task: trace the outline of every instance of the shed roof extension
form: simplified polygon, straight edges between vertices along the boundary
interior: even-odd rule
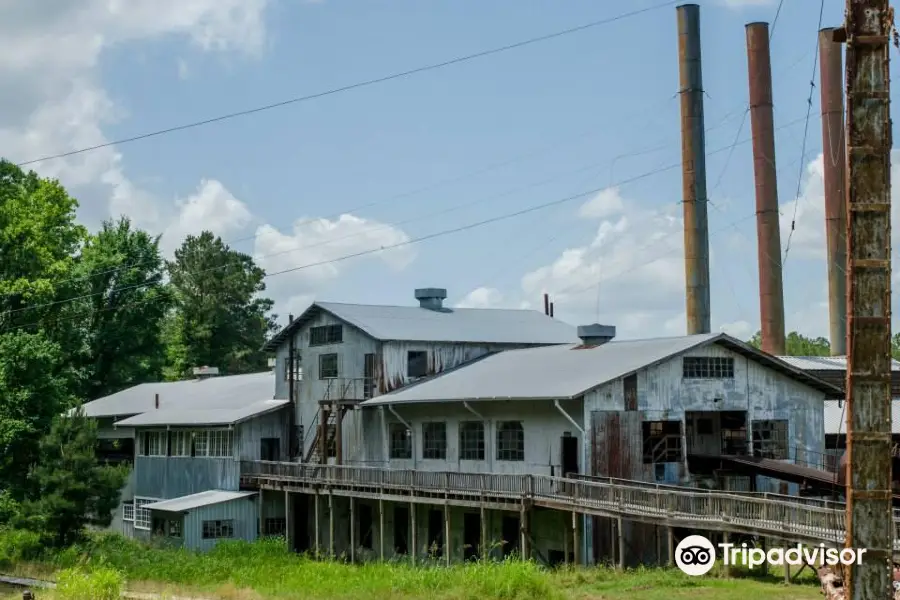
[[[108,417],[127,417],[153,411],[160,411],[172,409],[187,410],[242,409],[254,403],[273,398],[275,389],[275,374],[271,371],[258,373],[169,382],[161,382],[141,384],[84,404],[83,408],[86,416],[95,418]],[[158,394],[160,408],[156,408],[155,401]]]
[[[692,349],[711,344],[718,344],[804,383],[832,397],[840,397],[840,389],[728,335],[721,333],[627,341],[612,341],[594,348],[575,345],[551,346],[499,352],[398,390],[364,402],[364,406],[401,403],[417,403],[447,400],[534,399],[565,399],[577,397],[603,384],[661,362]]]
[[[183,512],[211,505],[254,496],[257,492],[249,491],[240,491],[208,490],[201,492],[188,495],[173,499],[165,500],[149,504],[145,504],[143,508],[154,510],[169,512]]]
[[[451,308],[436,310],[414,306],[389,306],[315,302],[295,320],[276,334],[263,349],[273,351],[285,342],[292,333],[323,311],[358,328],[378,340],[521,344],[567,344],[579,342],[575,327],[534,310]]]

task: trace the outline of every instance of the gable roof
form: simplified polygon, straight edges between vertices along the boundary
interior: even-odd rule
[[[276,334],[263,348],[272,352],[285,342],[293,332],[324,311],[358,328],[377,340],[523,344],[567,344],[579,342],[575,327],[534,310],[451,308],[432,310],[416,306],[392,306],[314,302],[303,314]]]
[[[566,399],[575,398],[601,385],[704,345],[719,344],[833,397],[841,396],[840,389],[726,334],[718,333],[678,337],[625,341],[612,341],[596,347],[574,345],[552,346],[499,352],[393,392],[365,401],[364,406],[401,403],[417,403],[447,400],[532,399]]]
[[[275,389],[275,375],[272,370],[258,373],[168,382],[158,382],[141,384],[84,404],[83,409],[86,416],[95,418],[106,417],[126,417],[153,411],[174,409],[185,410],[236,409],[245,407],[253,403],[273,398]],[[155,397],[159,394],[159,410],[155,405]]]

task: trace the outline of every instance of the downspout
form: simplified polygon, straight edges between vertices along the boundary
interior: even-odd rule
[[[574,418],[565,411],[561,405],[559,399],[555,399],[553,404],[559,412],[566,418],[581,435],[582,445],[582,470],[587,470],[586,466],[587,450],[587,443],[585,431],[574,419]],[[582,524],[581,546],[582,545],[580,555],[582,560],[582,564],[587,564],[587,553],[589,548],[588,539],[588,517],[583,514],[581,518]]]
[[[397,418],[407,429],[409,433],[412,452],[413,464],[413,469],[416,469],[417,465],[417,454],[415,446],[415,437],[411,425],[404,420],[396,411],[393,406],[389,404],[388,408],[395,418]]]
[[[382,448],[381,453],[383,466],[387,467],[389,463],[389,447],[388,432],[384,406],[383,405],[378,407],[380,416],[382,439]]]
[[[488,460],[489,472],[493,472],[494,460],[493,445],[487,442],[493,438],[493,432],[491,431],[490,422],[483,417],[479,412],[472,408],[468,402],[464,401],[463,406],[483,422],[485,427],[485,435],[487,439],[485,441],[485,450]]]

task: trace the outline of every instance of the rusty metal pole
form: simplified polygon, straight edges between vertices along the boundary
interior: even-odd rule
[[[688,335],[709,333],[711,328],[710,316],[709,256],[704,120],[699,8],[698,4],[686,4],[677,7],[682,149],[684,237],[687,331]]]
[[[888,0],[847,0],[845,29],[839,35],[846,38],[847,170],[848,174],[847,221],[847,330],[847,453],[848,457],[846,543],[848,547],[867,550],[860,564],[848,568],[848,597],[857,600],[892,598],[892,562],[894,529],[892,517],[891,461],[891,223],[890,154],[892,146],[889,83],[890,35],[894,18]]]
[[[842,356],[846,354],[846,255],[846,163],[843,110],[842,65],[842,46],[833,41],[834,28],[820,30],[819,37],[821,109],[822,121],[824,180],[830,336],[831,356]]]
[[[777,356],[785,355],[785,327],[780,230],[776,172],[771,69],[768,23],[756,22],[746,24],[746,36],[749,84],[749,102],[751,122],[755,185],[758,246],[759,293],[761,328],[761,350]]]

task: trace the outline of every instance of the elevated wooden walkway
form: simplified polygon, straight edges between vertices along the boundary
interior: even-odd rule
[[[765,536],[793,543],[824,544],[829,547],[842,547],[844,543],[844,504],[772,494],[737,493],[701,490],[618,480],[588,480],[532,475],[488,474],[385,469],[381,468],[256,461],[242,461],[241,466],[241,485],[248,488],[378,499],[389,501],[518,511],[524,505],[572,512],[585,515],[618,518],[664,526]],[[895,549],[900,550],[900,516],[894,512]]]

